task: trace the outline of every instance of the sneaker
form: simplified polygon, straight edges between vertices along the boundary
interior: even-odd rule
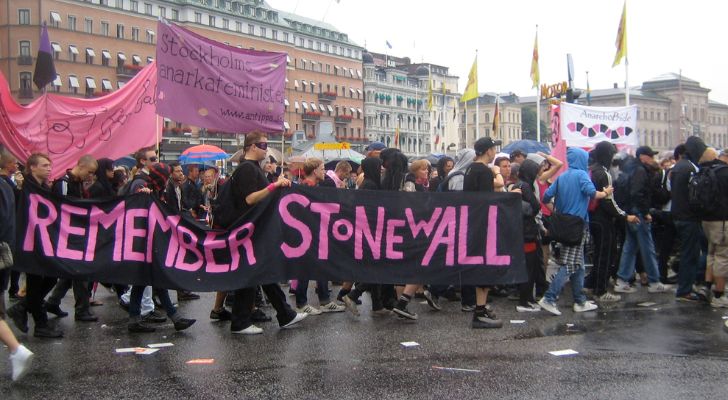
[[[471,327],[474,329],[487,329],[502,328],[503,324],[502,320],[498,319],[495,313],[491,310],[486,309],[485,314],[478,316],[474,316]]]
[[[690,293],[680,296],[676,296],[676,301],[692,303],[696,303],[701,301],[703,300],[698,294],[691,292]]]
[[[547,301],[544,296],[538,303],[539,306],[543,309],[553,314],[558,316],[562,314],[561,313],[556,304],[548,301]]]
[[[713,298],[713,292],[707,287],[703,285],[694,285],[694,292],[700,297],[702,301],[704,301],[708,303],[711,303]]]
[[[440,311],[442,308],[439,304],[437,296],[433,296],[431,292],[429,290],[425,290],[423,294],[427,303],[432,309],[436,311]]]
[[[352,299],[347,295],[348,296],[343,296],[343,301],[346,309],[350,311],[354,316],[358,316],[360,315],[356,304],[354,300]]]
[[[129,310],[129,304],[120,299],[119,301],[119,305],[124,311],[128,312]]]
[[[6,314],[11,318],[14,324],[21,332],[26,333],[28,332],[28,314],[25,308],[22,303],[17,303],[6,310]]]
[[[14,353],[9,356],[12,367],[12,380],[17,381],[23,377],[28,371],[30,367],[34,355],[31,351],[21,344]]]
[[[728,299],[725,295],[718,298],[713,298],[711,302],[711,306],[717,308],[728,308]]]
[[[541,309],[538,305],[534,305],[530,303],[529,304],[525,306],[521,305],[517,305],[516,307],[516,311],[521,313],[526,312],[537,312],[541,311]]]
[[[309,305],[306,305],[295,310],[299,313],[305,313],[309,315],[318,315],[322,314],[322,311],[314,307]]]
[[[56,316],[57,317],[62,318],[68,316],[69,314],[61,309],[59,305],[50,304],[48,303],[44,303],[44,307],[47,312],[52,314]]]
[[[211,310],[210,315],[210,319],[220,321],[226,321],[231,320],[232,316],[231,312],[227,310],[227,309],[223,307],[219,311]]]
[[[574,312],[578,313],[592,311],[598,309],[597,305],[589,301],[586,301],[582,304],[574,303],[573,308]]]
[[[272,320],[272,318],[264,313],[260,308],[256,308],[253,312],[251,316],[251,320],[254,322],[268,322]]]
[[[461,311],[464,312],[472,312],[475,310],[475,306],[473,305],[461,305]]]
[[[231,333],[235,334],[252,335],[261,334],[263,333],[263,329],[258,327],[254,325],[251,325],[244,329],[233,329],[232,328]]]
[[[77,312],[74,316],[74,321],[85,322],[94,322],[98,321],[98,317],[93,314],[89,311],[78,313]]]
[[[296,324],[306,318],[309,314],[307,313],[297,313],[295,317],[289,322],[284,325],[281,326],[282,329],[288,328]]]
[[[648,292],[651,293],[662,293],[667,292],[672,290],[674,288],[670,285],[666,285],[659,282],[655,282],[657,283],[650,283],[648,286]]]
[[[143,316],[142,319],[144,322],[157,323],[162,323],[166,321],[167,317],[156,310],[154,310],[149,313]]]
[[[178,291],[178,295],[177,297],[178,301],[185,301],[196,300],[200,299],[200,296],[194,293],[186,291]]]
[[[176,321],[174,321],[174,327],[176,331],[181,331],[186,329],[192,326],[196,321],[195,319],[194,319],[181,318]]]
[[[617,302],[621,300],[621,296],[609,292],[605,292],[604,294],[596,298],[597,301],[602,303]]]
[[[632,286],[627,282],[624,281],[620,279],[617,279],[617,280],[614,287],[614,291],[620,293],[634,293],[638,290]]]
[[[418,318],[417,314],[413,313],[408,310],[406,305],[402,306],[398,304],[392,311],[398,315],[404,318],[406,318],[412,320],[417,320]]]
[[[384,308],[377,310],[373,310],[371,313],[372,316],[384,316],[389,315],[393,312],[392,311],[385,308]]]
[[[138,322],[130,322],[127,326],[129,332],[134,333],[151,333],[156,331],[157,330],[153,327],[145,324],[141,321],[136,321]]]
[[[346,310],[346,306],[340,305],[332,301],[324,305],[320,306],[319,310],[321,311],[319,312],[327,313],[342,312]]]
[[[41,326],[36,326],[34,330],[34,336],[41,338],[59,338],[63,337],[63,332],[56,328],[49,325],[45,325]]]

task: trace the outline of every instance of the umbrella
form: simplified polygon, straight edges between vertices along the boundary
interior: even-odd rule
[[[542,152],[550,155],[550,149],[546,144],[532,140],[517,140],[501,148],[501,152],[506,153],[510,153],[516,150],[520,150],[526,153],[531,153]]]
[[[130,169],[136,166],[136,161],[133,157],[129,156],[125,156],[114,161],[114,166],[125,166],[129,168]]]
[[[353,160],[349,159],[345,159],[341,158],[343,159],[336,159],[329,161],[325,163],[325,168],[328,170],[333,170],[335,169],[337,164],[341,161],[348,161],[348,162],[351,166],[352,170],[355,171],[359,168],[359,163]]]
[[[191,147],[184,151],[179,158],[180,164],[203,164],[207,162],[213,162],[217,160],[223,160],[229,158],[229,155],[219,147],[211,145],[204,144]]]

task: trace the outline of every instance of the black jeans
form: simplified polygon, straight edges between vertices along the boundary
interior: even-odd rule
[[[57,278],[53,277],[48,277],[27,273],[26,276],[26,289],[25,306],[27,310],[33,317],[36,327],[47,325],[48,318],[45,310],[43,307],[43,300],[53,288],[57,281]]]
[[[658,258],[658,267],[661,281],[667,284],[668,262],[674,248],[677,236],[677,232],[670,212],[661,212],[654,216],[653,227],[653,235]]]
[[[594,296],[600,296],[606,293],[609,279],[616,271],[614,269],[614,259],[616,252],[616,235],[615,222],[597,217],[590,220],[590,229],[593,239],[593,247],[594,251],[593,256],[593,268],[587,279],[585,286],[594,290]]]
[[[545,278],[541,264],[542,259],[539,255],[538,251],[534,249],[534,251],[525,253],[526,265],[528,277],[528,281],[523,283],[519,284],[519,305],[524,306],[528,306],[528,303],[535,303],[534,294],[534,287],[538,279],[543,279],[545,284]],[[540,245],[534,244],[538,247]]]
[[[90,296],[89,284],[87,281],[75,280],[63,278],[59,279],[47,301],[48,304],[55,305],[60,305],[61,301],[71,287],[73,290],[75,302],[75,313],[78,314],[88,313],[90,306],[89,302]]]
[[[8,293],[11,295],[17,295],[19,291],[19,286],[20,274],[22,273],[14,270],[10,270],[9,286]]]
[[[256,287],[242,288],[235,291],[234,300],[232,308],[232,314],[231,329],[235,331],[246,328],[252,325],[252,313],[256,295]],[[295,318],[296,313],[286,301],[286,297],[279,284],[270,284],[262,285],[262,290],[277,313],[276,317],[280,326],[284,326]]]

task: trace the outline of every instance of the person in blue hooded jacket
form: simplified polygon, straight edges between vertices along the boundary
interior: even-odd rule
[[[585,222],[580,245],[569,246],[559,243],[560,248],[556,263],[561,267],[552,279],[548,290],[538,304],[544,309],[555,315],[561,314],[556,304],[556,299],[560,294],[568,278],[571,282],[574,302],[573,308],[575,312],[582,312],[595,310],[597,305],[588,301],[586,297],[582,292],[585,271],[583,250],[589,234],[588,229],[588,203],[591,198],[602,199],[612,194],[614,188],[610,186],[601,191],[596,190],[587,172],[588,164],[588,152],[578,148],[567,148],[568,170],[558,177],[545,193],[543,201],[551,210],[555,208],[558,212],[580,217]],[[555,198],[555,207],[550,201]]]

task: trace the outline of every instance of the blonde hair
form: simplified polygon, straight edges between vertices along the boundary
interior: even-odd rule
[[[705,162],[709,162],[714,160],[718,157],[718,153],[716,149],[711,147],[708,147],[703,153],[698,163],[700,164]]]
[[[414,173],[419,170],[424,169],[429,169],[430,165],[429,161],[425,159],[419,159],[421,160],[417,160],[413,161],[409,168],[409,173]]]
[[[307,158],[304,163],[303,165],[303,169],[304,173],[306,176],[310,175],[318,168],[323,164],[323,160],[316,158]]]

